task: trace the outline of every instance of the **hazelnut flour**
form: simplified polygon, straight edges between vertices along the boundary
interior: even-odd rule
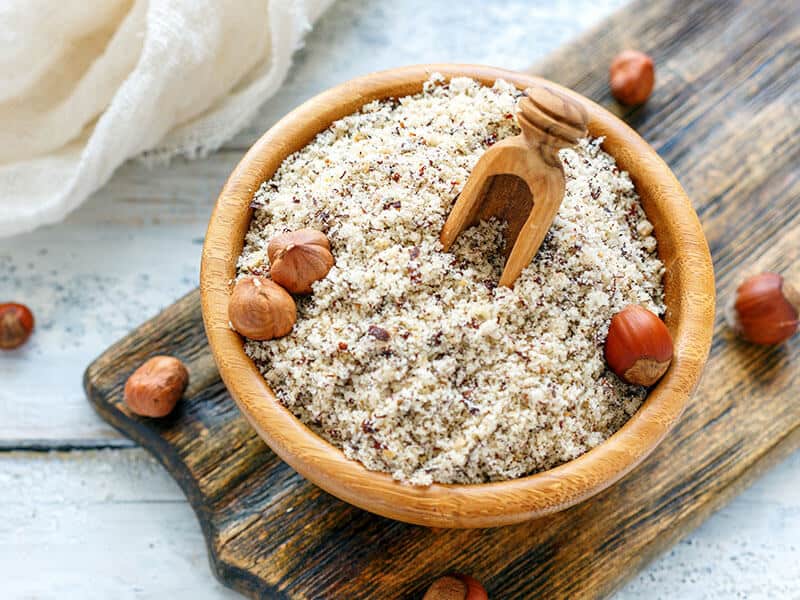
[[[655,254],[656,242],[629,177],[600,147],[601,139],[584,139],[577,148],[560,151],[566,177],[566,192],[561,208],[538,254],[511,289],[496,287],[502,270],[502,224],[492,220],[461,233],[450,253],[443,253],[437,237],[456,198],[481,154],[494,142],[519,132],[514,116],[518,90],[502,80],[489,88],[465,77],[446,80],[435,74],[418,95],[367,104],[361,111],[335,122],[303,149],[290,156],[254,196],[254,216],[238,266],[238,276],[270,274],[266,246],[275,235],[300,228],[315,228],[327,233],[336,263],[325,279],[315,282],[311,296],[297,297],[298,321],[289,336],[269,341],[247,341],[244,347],[282,403],[310,428],[369,469],[389,472],[397,479],[411,484],[488,482],[514,478],[556,466],[598,445],[623,425],[642,403],[646,389],[622,383],[604,364],[603,345],[611,317],[629,303],[639,303],[658,314],[663,314],[662,265]]]

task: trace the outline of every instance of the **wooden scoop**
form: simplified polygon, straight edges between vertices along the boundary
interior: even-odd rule
[[[563,168],[558,156],[558,150],[573,145],[587,134],[588,115],[580,103],[545,85],[538,85],[525,90],[525,96],[519,103],[517,118],[522,131],[520,135],[505,139],[488,149],[477,163],[449,215],[440,235],[440,239],[445,251],[449,250],[457,236],[466,229],[493,216],[508,221],[505,233],[506,263],[498,285],[511,287],[521,272],[531,261],[537,252],[560,206],[565,190]]]

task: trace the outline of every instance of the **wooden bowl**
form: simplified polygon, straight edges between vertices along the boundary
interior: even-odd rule
[[[501,77],[522,89],[542,80],[525,74],[481,66],[441,64],[400,68],[361,77],[327,91],[302,104],[272,127],[247,153],[224,185],[211,218],[202,255],[201,282],[202,308],[208,340],[224,382],[242,412],[272,450],[307,479],[342,500],[385,517],[432,527],[485,527],[507,525],[561,510],[600,492],[628,473],[656,447],[680,416],[699,379],[710,347],[715,305],[713,270],[707,242],[689,199],[670,170],[651,147],[621,120],[582,96],[555,85],[582,103],[590,114],[589,134],[606,137],[603,147],[631,175],[649,220],[654,224],[659,256],[665,265],[666,323],[674,339],[675,357],[667,374],[653,389],[640,409],[619,431],[593,450],[554,469],[518,479],[496,483],[418,487],[397,483],[388,474],[369,471],[310,430],[278,401],[252,361],[244,354],[242,338],[229,328],[227,307],[236,265],[251,218],[250,200],[263,181],[268,180],[287,156],[303,147],[335,120],[350,114],[372,100],[418,93],[431,73],[438,71],[447,77],[468,76],[489,85]]]

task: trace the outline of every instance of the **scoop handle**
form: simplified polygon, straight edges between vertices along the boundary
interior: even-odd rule
[[[519,101],[517,118],[524,138],[532,146],[541,145],[559,149],[572,146],[580,139],[587,136],[588,114],[582,105],[568,96],[546,85],[542,84],[529,87],[524,92],[524,97]]]

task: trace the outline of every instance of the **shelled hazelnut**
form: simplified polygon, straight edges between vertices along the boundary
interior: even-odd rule
[[[29,338],[34,328],[34,318],[32,313],[27,306],[17,303],[4,303],[0,305],[0,349],[5,350],[9,350],[17,348],[23,345]]]
[[[128,378],[124,390],[124,399],[127,406],[136,414],[149,417],[162,417],[167,415],[171,412],[182,395],[188,383],[189,376],[188,371],[182,362],[174,357],[166,356],[155,356],[144,363]]]
[[[261,277],[246,277],[236,283],[229,301],[228,312],[230,323],[237,332],[253,340],[267,340],[283,336],[289,333],[293,327],[297,318],[295,301],[288,292],[272,280]]]
[[[636,50],[625,50],[615,57],[610,67],[609,78],[612,95],[621,103],[627,105],[636,105],[644,103],[651,94],[655,83],[654,66],[652,58],[646,54]]]
[[[727,307],[726,317],[730,326],[742,338],[753,343],[764,345],[779,344],[787,340],[797,332],[800,321],[800,287],[788,282],[780,274],[766,272],[748,278],[739,285],[732,303]]]
[[[484,587],[476,580],[468,575],[456,574],[452,574],[440,578],[433,582],[424,595],[423,600],[488,600],[488,595]]]
[[[303,229],[275,236],[268,244],[268,255],[270,263],[270,273],[273,280],[291,293],[300,294],[308,294],[312,292],[311,284],[325,277],[334,264],[334,259],[330,251],[330,244],[326,236],[322,232],[312,229]]]
[[[628,383],[646,386],[653,385],[662,377],[669,367],[673,356],[673,342],[668,329],[660,318],[642,306],[636,305],[629,305],[612,317],[605,345],[605,357],[609,366],[620,378]]]

